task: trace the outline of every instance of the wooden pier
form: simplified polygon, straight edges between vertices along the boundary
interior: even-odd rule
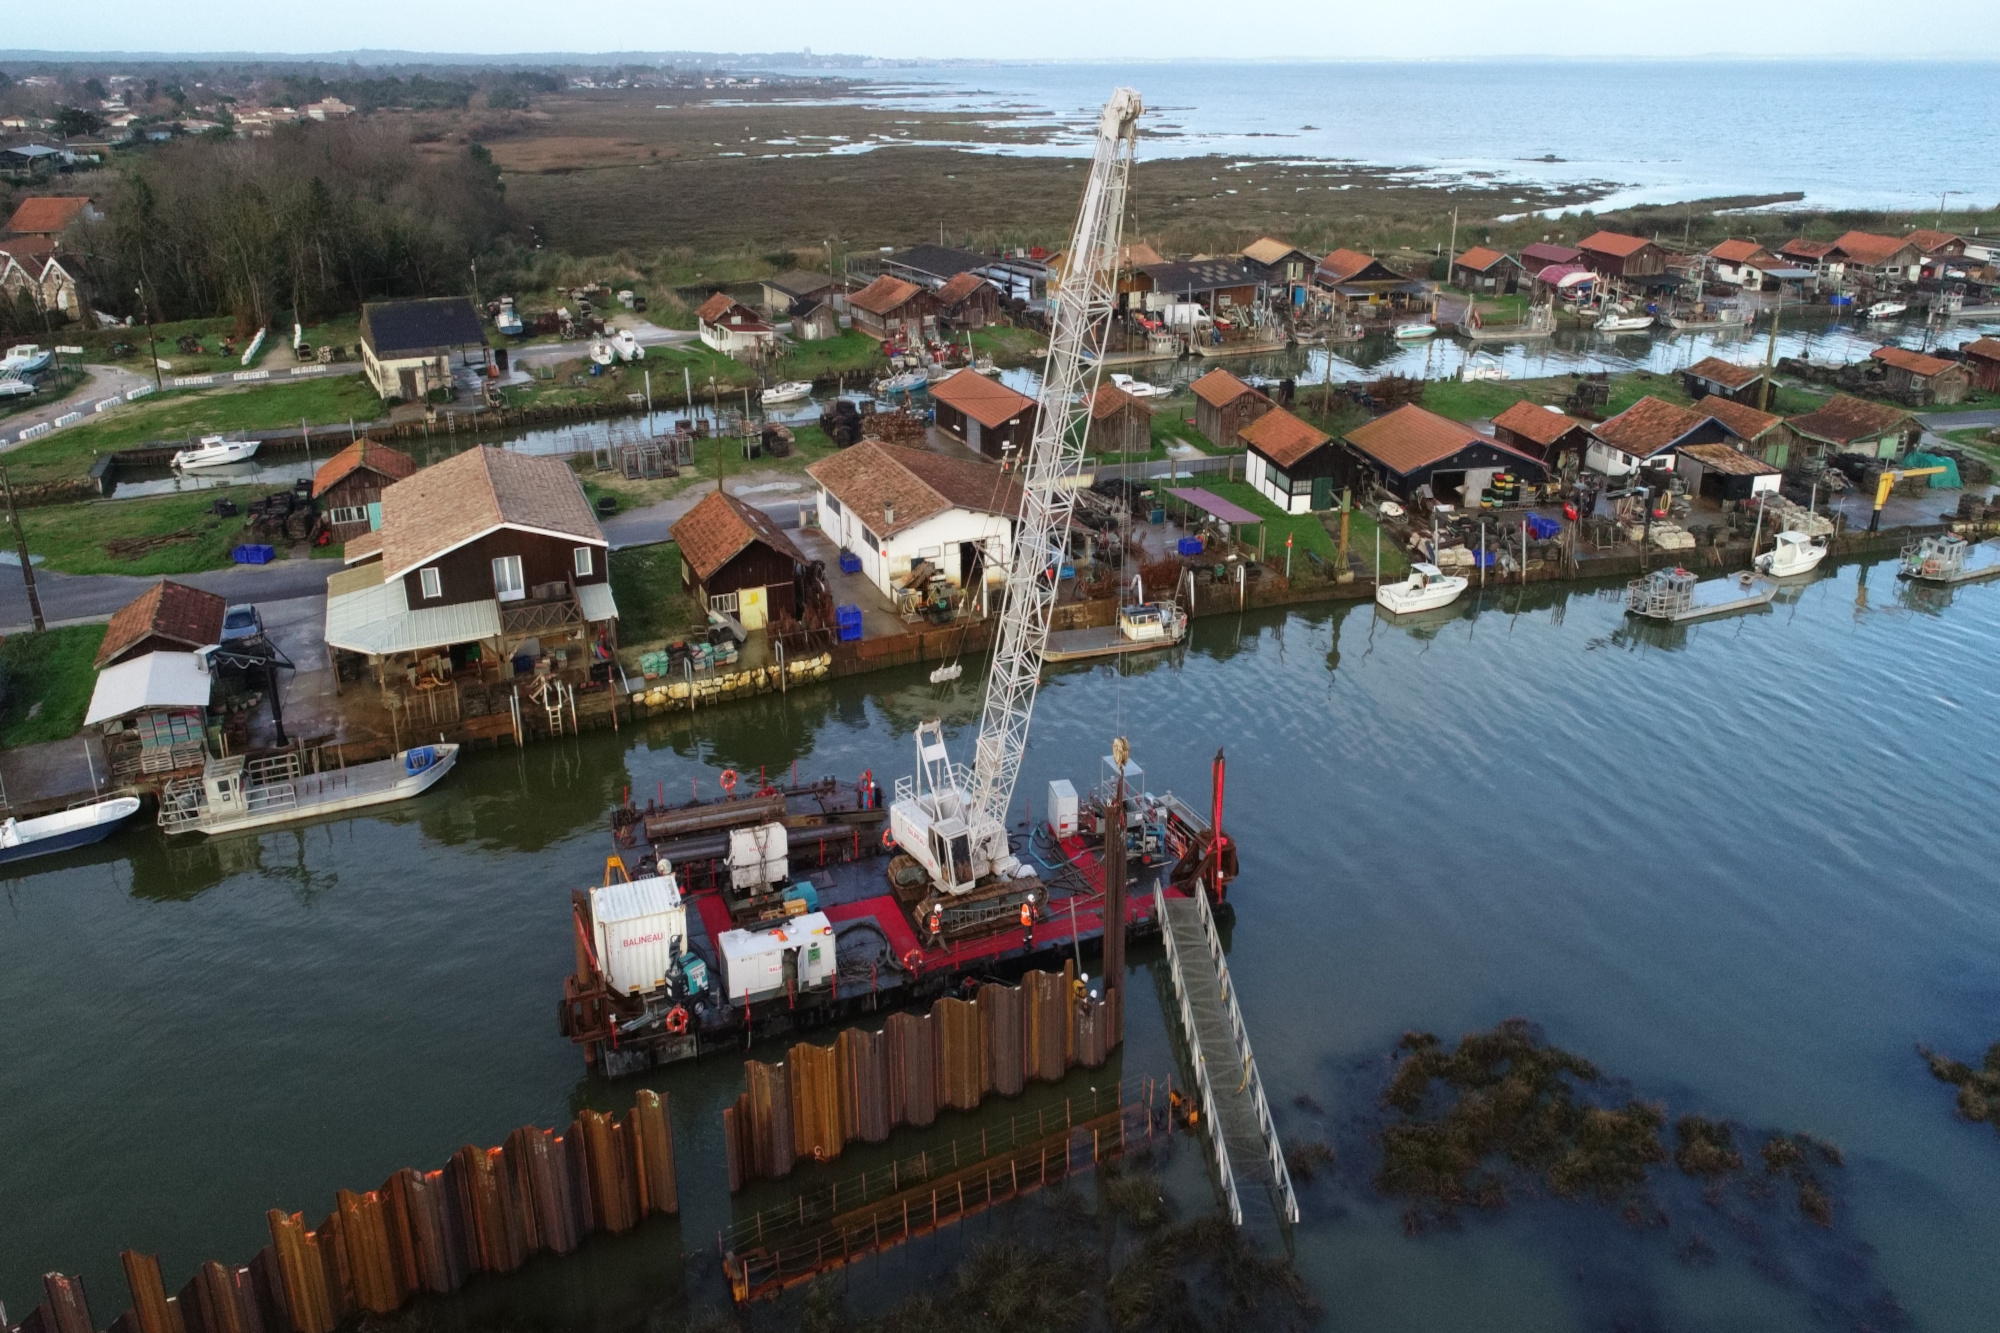
[[[1297,1224],[1300,1212],[1205,892],[1198,891],[1185,898],[1168,899],[1155,887],[1155,903],[1200,1096],[1200,1106],[1214,1150],[1217,1170],[1233,1224],[1244,1225],[1243,1191],[1248,1187],[1261,1186],[1275,1213],[1286,1223]]]

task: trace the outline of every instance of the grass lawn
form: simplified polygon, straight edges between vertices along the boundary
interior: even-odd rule
[[[0,707],[0,745],[11,748],[70,737],[81,728],[95,685],[94,659],[108,627],[101,625],[84,625],[14,635],[0,642],[0,673],[8,687],[4,707]]]
[[[725,479],[737,478],[748,472],[793,474],[802,472],[814,462],[838,452],[818,426],[794,427],[795,452],[787,458],[743,459],[740,439],[705,439],[694,442],[694,466],[671,478],[637,481],[626,480],[615,472],[597,473],[585,458],[578,470],[587,495],[594,503],[601,494],[618,497],[621,512],[669,499],[693,487],[713,487],[720,469]]]
[[[1316,572],[1327,578],[1336,573],[1338,511],[1321,514],[1286,515],[1246,481],[1203,482],[1204,488],[1260,516],[1267,533],[1264,540],[1266,562],[1282,570],[1286,535],[1293,537],[1293,577]],[[1361,556],[1364,567],[1372,569],[1376,527],[1372,518],[1358,506],[1349,514],[1349,553]],[[1399,576],[1408,569],[1404,553],[1392,542],[1385,542],[1382,549],[1382,568],[1385,576]],[[1303,557],[1310,550],[1328,563],[1317,569]],[[1240,534],[1245,545],[1255,549],[1258,533]]]
[[[218,518],[209,510],[215,499],[238,488],[217,489],[129,500],[104,500],[23,510],[19,514],[32,553],[43,557],[47,569],[73,574],[172,575],[228,567],[230,549],[238,542],[244,518]],[[180,539],[143,553],[119,554],[106,545],[119,539],[166,535],[185,534]]]
[[[887,363],[881,352],[881,344],[867,335],[850,329],[830,339],[805,342],[788,342],[784,344],[785,351],[769,369],[773,380],[814,380],[822,376],[845,376],[856,383],[865,378],[886,373]]]
[[[224,355],[221,341],[232,332],[235,323],[229,316],[162,323],[153,326],[154,345],[149,348],[147,328],[142,324],[78,332],[75,341],[86,349],[86,360],[121,365],[148,374],[152,352],[171,365],[170,375],[193,375],[258,368],[288,368],[296,362],[290,351],[293,324],[288,320],[272,325],[254,359],[246,367],[241,358],[255,336],[235,339],[236,352]],[[350,357],[359,341],[358,312],[332,318],[304,328],[304,340],[313,346],[334,345],[348,349]],[[192,354],[179,351],[178,340],[185,335],[199,339],[202,351]],[[121,346],[132,349],[121,353],[113,350]]]
[[[1561,404],[1580,381],[1567,375],[1549,378],[1494,381],[1435,380],[1425,384],[1423,407],[1454,420],[1466,421],[1492,417],[1522,399],[1541,404]],[[1614,374],[1610,377],[1607,416],[1624,411],[1646,395],[1681,405],[1691,401],[1676,376],[1639,371]]]
[[[706,620],[698,616],[693,600],[681,590],[679,546],[670,542],[657,545],[625,548],[611,553],[608,567],[609,581],[619,609],[619,638],[622,647],[635,652],[653,649],[672,639],[684,638]]]
[[[1047,355],[1047,339],[1036,330],[1009,326],[990,326],[971,332],[971,340],[977,352],[990,356],[1002,366],[1024,365],[1039,362]]]
[[[45,481],[86,474],[98,453],[147,443],[186,440],[202,434],[292,426],[304,420],[315,426],[374,420],[382,411],[380,400],[361,375],[341,375],[315,379],[146,397],[7,451],[5,459],[14,478],[24,481]]]

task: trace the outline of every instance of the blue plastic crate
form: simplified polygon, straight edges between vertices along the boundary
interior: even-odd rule
[[[862,637],[862,613],[857,605],[844,605],[836,607],[836,621],[839,641],[848,642],[859,641]]]
[[[1545,541],[1553,539],[1560,535],[1561,525],[1558,520],[1530,513],[1526,518],[1529,534],[1534,540]]]
[[[861,572],[861,562],[857,554],[844,549],[839,553],[839,569],[846,574],[857,574]]]
[[[1178,539],[1177,546],[1177,553],[1184,557],[1201,555],[1204,548],[1202,538],[1190,536]]]
[[[240,544],[232,550],[232,560],[238,564],[264,565],[272,562],[276,557],[275,548],[270,544]]]

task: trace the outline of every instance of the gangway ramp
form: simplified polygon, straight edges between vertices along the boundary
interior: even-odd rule
[[[1154,889],[1156,916],[1163,924],[1162,932],[1205,1120],[1232,1222],[1244,1225],[1243,1193],[1263,1194],[1285,1223],[1299,1222],[1299,1207],[1238,1003],[1212,912],[1200,885],[1187,897],[1167,898],[1157,882]]]

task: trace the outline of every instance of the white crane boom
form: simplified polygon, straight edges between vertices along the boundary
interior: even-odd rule
[[[1022,762],[1070,532],[1077,480],[1083,464],[1082,389],[1102,364],[1086,359],[1086,349],[1101,345],[1114,302],[1129,174],[1142,102],[1136,90],[1119,88],[1105,106],[1060,286],[1053,299],[1051,334],[1034,431],[1017,469],[1023,493],[972,771],[951,763],[945,753],[940,722],[928,719],[917,730],[917,774],[898,782],[890,823],[896,843],[922,864],[943,893],[964,894],[983,876],[1021,873],[1007,846],[1006,813]]]

